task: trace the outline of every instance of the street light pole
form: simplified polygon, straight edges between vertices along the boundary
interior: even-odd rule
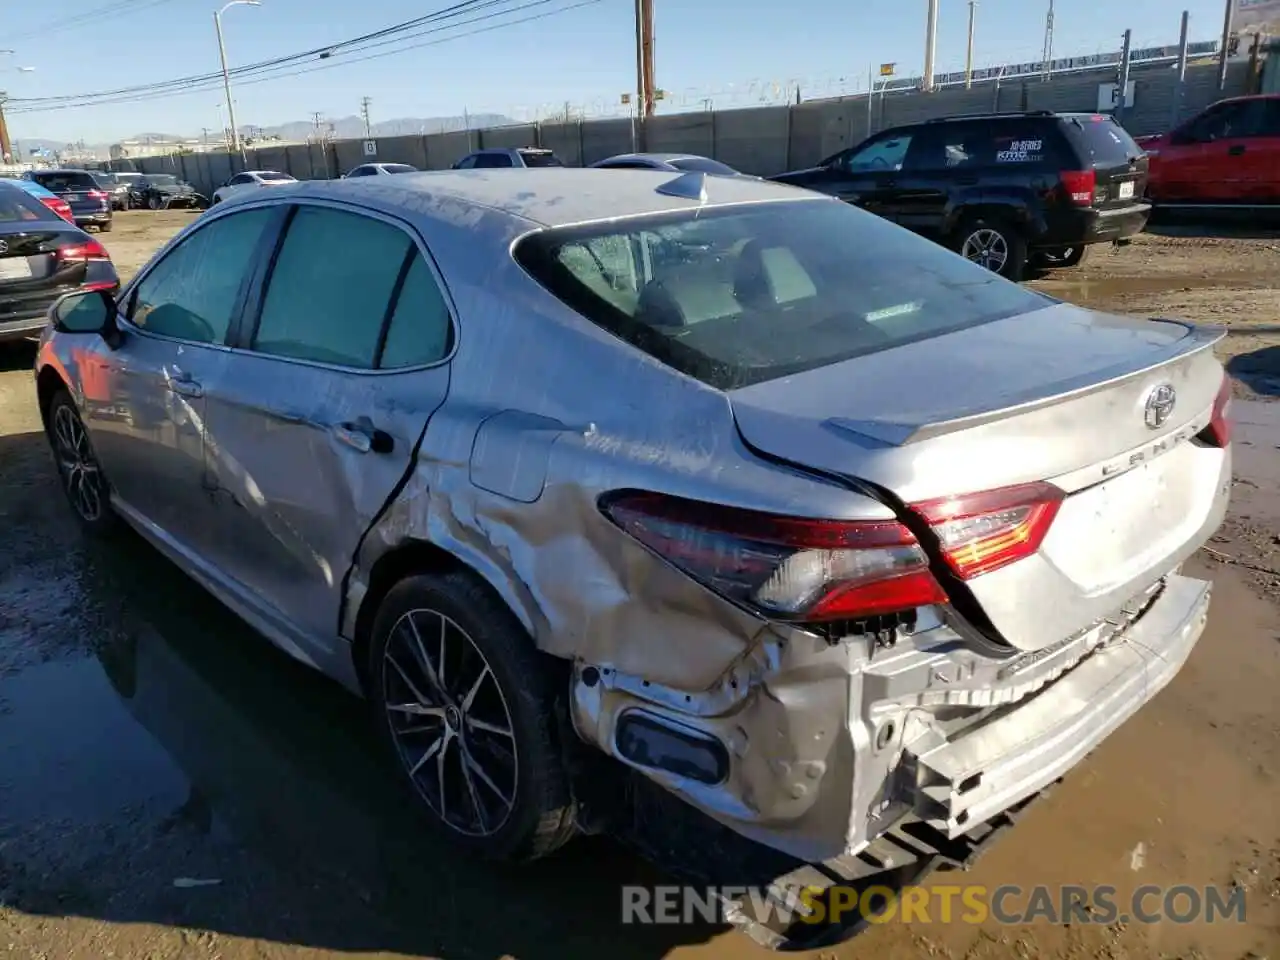
[[[240,149],[240,142],[235,117],[230,85],[229,73],[221,21],[222,14],[232,6],[241,5],[261,6],[261,0],[230,0],[223,7],[214,13],[215,27],[219,50],[230,129],[231,148],[234,153]]]
[[[972,80],[975,28],[975,20],[977,0],[969,0],[968,32],[966,62],[966,88],[971,88]]]

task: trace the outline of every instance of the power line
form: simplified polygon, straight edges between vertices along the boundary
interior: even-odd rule
[[[492,31],[548,18],[599,3],[604,0],[579,0],[581,1],[529,16],[509,20],[468,31],[363,56],[279,72],[292,64],[282,64],[261,69],[260,74],[239,82],[238,87],[288,78],[379,59]],[[220,80],[220,74],[212,74],[210,80],[180,89],[159,89],[140,88],[139,92],[101,98],[92,101],[49,105],[25,100],[20,102],[15,99],[8,102],[16,106],[7,111],[10,115],[122,103],[137,103],[212,89]],[[442,26],[396,38],[396,42],[439,33],[482,20],[490,19],[501,14],[489,15]],[[554,0],[529,0],[501,13],[508,14],[547,4]],[[383,41],[363,49],[372,49],[394,41]]]
[[[55,21],[43,24],[39,29],[13,34],[6,34],[6,41],[17,41],[35,38],[44,38],[51,35],[95,23],[103,17],[118,13],[131,15],[164,4],[174,0],[144,0],[140,3],[113,2]]]
[[[327,58],[344,49],[388,36],[408,31],[424,24],[453,18],[472,11],[510,3],[515,0],[464,0],[425,15],[398,23],[361,36],[234,68],[229,71],[231,78],[315,57]],[[221,71],[150,83],[81,94],[28,98],[12,98],[11,103],[36,104],[53,103],[74,100],[87,100],[191,85],[221,78]]]

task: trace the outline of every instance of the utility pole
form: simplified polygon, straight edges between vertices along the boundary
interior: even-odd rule
[[[1047,81],[1049,78],[1053,56],[1054,36],[1054,0],[1049,0],[1046,22],[1042,69],[1042,79]]]
[[[655,113],[656,94],[654,48],[654,21],[653,0],[639,0],[642,17],[642,48],[643,54],[644,92],[643,107],[645,118],[650,117]]]
[[[1233,17],[1236,0],[1225,0],[1225,10],[1223,31],[1219,56],[1219,68],[1218,87],[1220,91],[1225,89],[1228,75],[1229,48],[1233,24]]]
[[[923,88],[924,92],[932,92],[934,88],[934,79],[936,56],[939,4],[939,0],[928,0],[927,30],[924,69]]]
[[[372,139],[370,116],[371,97],[366,96],[361,99],[361,115],[364,122],[365,138]]]
[[[1118,82],[1119,90],[1114,115],[1116,122],[1122,125],[1126,108],[1127,90],[1129,81],[1132,33],[1131,29],[1126,29],[1123,35],[1122,57],[1120,67]]]
[[[0,92],[0,154],[7,163],[12,155],[12,149],[6,119],[3,112],[3,108],[8,99],[7,92]],[[13,162],[20,162],[21,157],[14,157]]]
[[[966,62],[966,88],[971,88],[972,82],[975,29],[975,23],[977,0],[969,0],[968,32]]]
[[[1177,69],[1177,81],[1171,117],[1170,129],[1176,127],[1180,119],[1185,92],[1189,45],[1189,28],[1190,12],[1184,10],[1182,14]]]
[[[318,143],[322,142],[321,125],[322,127],[322,113],[318,111],[312,113],[313,127],[313,142]]]

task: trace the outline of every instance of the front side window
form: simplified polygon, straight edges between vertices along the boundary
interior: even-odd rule
[[[261,208],[220,218],[193,232],[168,253],[138,284],[129,310],[129,320],[140,329],[165,336],[202,343],[225,343],[242,285],[250,269],[260,238],[274,212],[268,208]]]
[[[1037,309],[1051,302],[886,221],[837,201],[809,200],[690,212],[532,233],[518,244],[514,256],[536,280],[583,316],[655,358],[718,389],[728,390],[796,373]]]
[[[475,168],[509,168],[513,166],[512,158],[509,155],[501,153],[478,154],[475,161]]]
[[[381,220],[332,208],[301,206],[292,219],[272,271],[252,347],[260,353],[364,369],[374,368],[381,330],[411,241],[403,231]]]
[[[475,155],[471,155],[460,160],[456,165],[455,169],[472,169],[475,167],[477,158]]]
[[[911,134],[903,134],[881,139],[848,155],[843,164],[846,171],[853,173],[884,172],[901,170],[912,141]]]
[[[348,173],[347,177],[350,178],[362,177],[370,175],[374,172],[372,169],[366,166],[361,166],[353,169]]]
[[[229,181],[229,185],[241,185],[254,182],[252,177],[246,174],[238,174]]]
[[[292,182],[296,179],[288,174],[276,171],[263,171],[258,174],[258,178],[261,182],[270,183]]]

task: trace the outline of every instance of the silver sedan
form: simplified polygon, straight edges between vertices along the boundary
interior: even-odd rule
[[[91,534],[127,523],[282,649],[369,699],[390,754],[433,823],[464,847],[489,857],[543,856],[622,803],[596,803],[609,778],[658,787],[695,826],[854,881],[868,872],[965,858],[1170,681],[1202,632],[1210,586],[1178,571],[1224,518],[1231,474],[1227,382],[1211,347],[1221,334],[1180,323],[1101,316],[1010,283],[898,227],[828,197],[758,180],[656,172],[539,169],[513,179],[476,171],[413,174],[246,193],[188,226],[118,294],[74,293],[56,304],[36,362],[38,400],[68,500]]]

